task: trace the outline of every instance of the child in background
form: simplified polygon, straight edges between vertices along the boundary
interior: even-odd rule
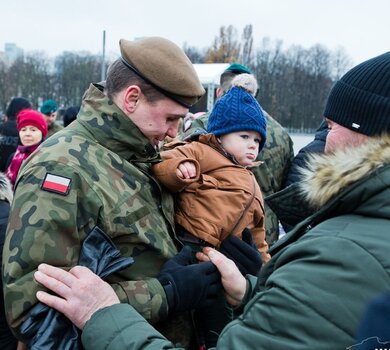
[[[198,250],[207,245],[218,247],[225,238],[232,234],[240,237],[243,230],[247,227],[251,230],[255,243],[265,262],[269,261],[268,246],[265,240],[264,215],[264,204],[261,191],[250,168],[259,165],[255,160],[266,140],[266,122],[260,106],[254,97],[247,90],[257,84],[253,76],[248,74],[242,74],[233,80],[231,89],[218,100],[210,115],[207,134],[200,135],[197,140],[161,153],[162,162],[153,166],[153,172],[160,182],[171,191],[178,193],[176,213],[177,233],[182,242]]]
[[[22,145],[19,145],[6,172],[6,175],[9,179],[13,187],[14,187],[19,170],[23,162],[28,158],[30,154],[34,152],[42,142],[48,133],[48,126],[42,114],[32,109],[25,109],[20,112],[17,117],[17,127]]]

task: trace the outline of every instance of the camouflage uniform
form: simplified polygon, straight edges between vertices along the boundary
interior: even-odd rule
[[[167,317],[168,308],[164,290],[156,278],[162,265],[178,252],[174,242],[174,211],[172,196],[162,189],[150,172],[151,164],[159,158],[159,154],[127,116],[102,93],[100,85],[91,85],[85,96],[77,121],[45,141],[37,152],[27,161],[18,180],[5,244],[4,259],[5,302],[8,321],[15,332],[37,302],[35,295],[40,286],[33,280],[33,274],[42,262],[69,269],[77,264],[79,258],[80,244],[92,228],[97,225],[107,233],[124,256],[133,256],[135,261],[133,265],[108,279],[121,301],[130,304],[148,320],[174,341],[179,340],[168,328],[173,328],[180,337],[185,335],[183,328],[187,327],[180,317],[164,322],[159,322]],[[69,191],[66,195],[42,190],[42,183],[47,173],[70,179]]]
[[[266,197],[278,191],[282,188],[282,184],[290,166],[294,156],[293,143],[288,133],[279,123],[263,110],[265,116],[267,121],[267,139],[263,149],[259,154],[256,160],[260,160],[265,162],[252,170],[260,187],[264,197]],[[269,246],[279,238],[279,225],[278,218],[265,202],[265,217],[266,239]],[[190,127],[180,133],[179,138],[184,139],[195,133],[207,130],[209,112],[191,121],[184,121],[184,128],[191,122]]]

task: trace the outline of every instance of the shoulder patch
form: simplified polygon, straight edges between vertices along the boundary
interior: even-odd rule
[[[63,195],[67,195],[69,192],[71,183],[71,179],[66,177],[55,175],[50,173],[46,173],[45,177],[42,184],[41,189],[47,191],[57,193]]]

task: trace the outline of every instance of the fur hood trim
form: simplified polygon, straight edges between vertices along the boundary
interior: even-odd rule
[[[389,163],[390,163],[390,135],[387,134],[379,137],[372,137],[365,143],[357,147],[351,147],[328,155],[322,154],[316,154],[310,155],[307,169],[300,169],[303,176],[303,180],[300,185],[302,191],[311,206],[318,208],[325,204],[343,189],[375,171],[377,169]]]
[[[4,174],[0,172],[0,200],[5,200],[9,202],[11,204],[13,196],[13,191],[12,193],[11,185],[8,179]]]

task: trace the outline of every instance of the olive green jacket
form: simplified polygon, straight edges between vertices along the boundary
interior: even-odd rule
[[[151,323],[156,324],[167,317],[168,308],[164,290],[156,278],[162,265],[178,252],[174,242],[174,210],[172,196],[163,189],[151,174],[151,164],[159,159],[159,155],[141,132],[121,110],[102,93],[100,85],[91,85],[85,96],[77,121],[49,138],[25,164],[18,179],[5,244],[3,262],[3,273],[6,311],[9,323],[17,334],[19,327],[37,301],[35,293],[42,288],[34,281],[33,274],[42,262],[69,269],[78,263],[81,242],[96,224],[110,237],[124,256],[132,256],[135,261],[132,266],[110,277],[109,281],[123,303],[129,303]],[[44,181],[47,174],[58,176],[66,186],[56,192],[49,189]]]
[[[46,138],[48,138],[50,137],[59,131],[63,129],[63,126],[61,125],[57,122],[53,122],[48,128],[48,132]]]

